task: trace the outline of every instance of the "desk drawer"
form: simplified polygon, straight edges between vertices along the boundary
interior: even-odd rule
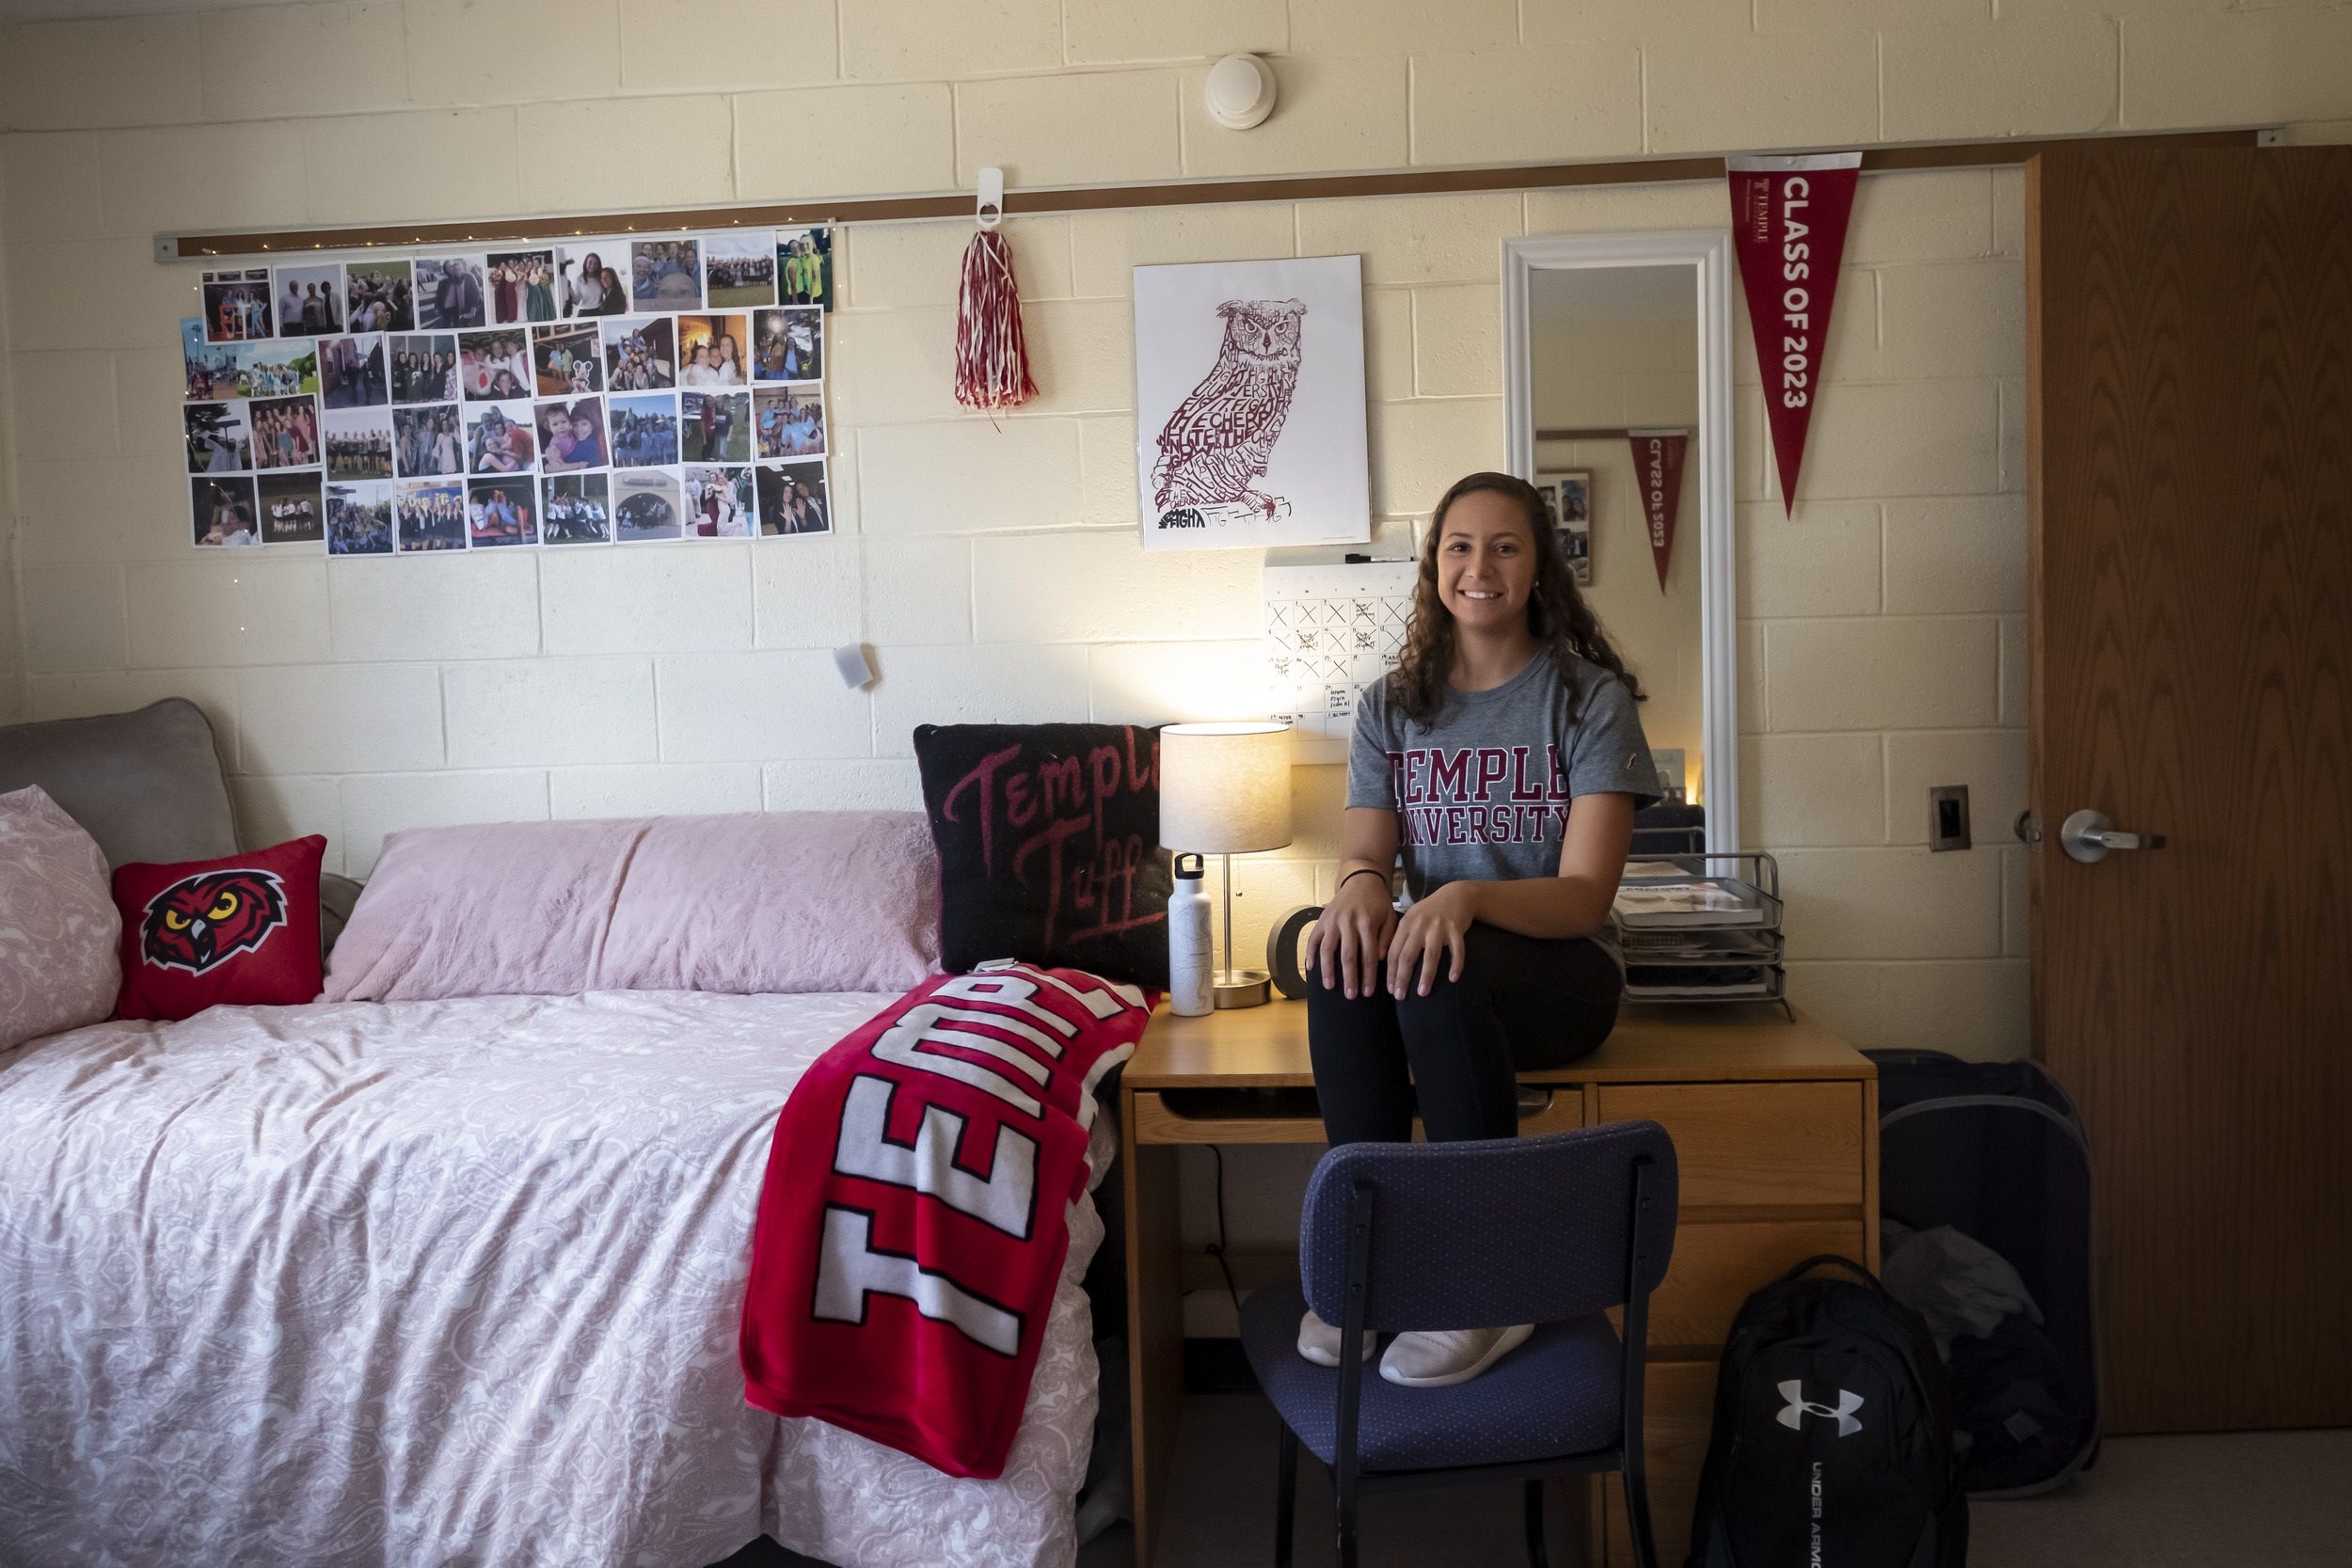
[[[1863,1203],[1864,1160],[1861,1085],[1850,1081],[1826,1083],[1666,1085],[1603,1085],[1597,1087],[1598,1121],[1650,1119],[1662,1124],[1676,1143],[1682,1208],[1851,1206]]]
[[[1136,1090],[1132,1095],[1133,1117],[1127,1133],[1136,1141],[1149,1144],[1322,1144],[1326,1138],[1312,1088],[1216,1089]],[[1545,1107],[1523,1114],[1519,1130],[1523,1136],[1581,1127],[1583,1100],[1575,1085],[1544,1086]]]
[[[1789,1220],[1684,1224],[1678,1227],[1671,1266],[1649,1302],[1648,1340],[1655,1354],[1710,1354],[1726,1338],[1731,1322],[1748,1295],[1808,1256],[1831,1252],[1867,1262],[1863,1221],[1858,1217],[1851,1220]]]

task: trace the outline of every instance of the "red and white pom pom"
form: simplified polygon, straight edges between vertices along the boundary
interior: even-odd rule
[[[1038,393],[1028,367],[1017,286],[1009,244],[993,227],[980,230],[970,242],[963,256],[956,349],[955,397],[961,404],[992,412],[1019,405]]]

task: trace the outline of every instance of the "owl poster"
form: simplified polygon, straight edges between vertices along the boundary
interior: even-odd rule
[[[1137,267],[1134,277],[1140,532],[1145,549],[1254,548],[1366,542],[1370,537],[1360,258],[1354,257]]]

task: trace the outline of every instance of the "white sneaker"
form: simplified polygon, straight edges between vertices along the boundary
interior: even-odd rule
[[[1477,1376],[1531,1338],[1532,1324],[1506,1327],[1449,1331],[1409,1331],[1397,1336],[1381,1360],[1380,1374],[1386,1381],[1406,1387],[1437,1387],[1456,1385]]]
[[[1326,1323],[1310,1308],[1302,1316],[1297,1341],[1298,1354],[1311,1363],[1327,1368],[1339,1368],[1342,1357],[1341,1329]],[[1365,1359],[1370,1359],[1375,1351],[1376,1334],[1366,1330],[1362,1337],[1362,1354]]]

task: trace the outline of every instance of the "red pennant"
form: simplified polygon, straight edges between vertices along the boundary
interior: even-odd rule
[[[1688,442],[1687,431],[1657,432],[1632,431],[1628,433],[1647,531],[1661,593],[1666,586],[1678,507],[1679,489]]]
[[[1755,339],[1785,510],[1792,513],[1799,468],[1811,416],[1820,389],[1820,370],[1861,157],[1860,152],[1727,159],[1733,215],[1733,237]]]

